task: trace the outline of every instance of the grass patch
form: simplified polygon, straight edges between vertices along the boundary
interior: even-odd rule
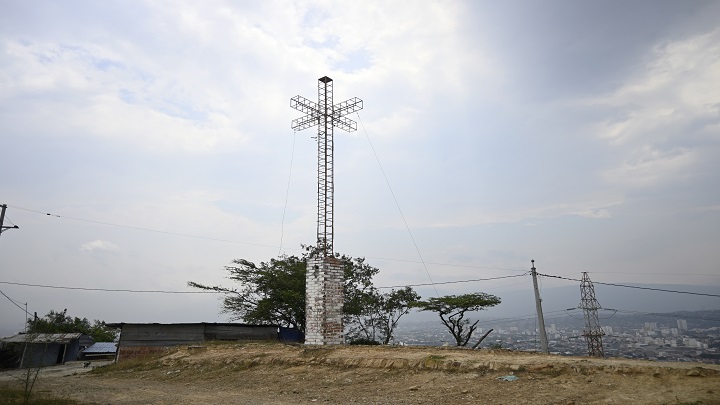
[[[160,359],[170,353],[163,353],[161,354],[155,354],[142,357],[124,360],[106,366],[95,368],[88,373],[98,375],[102,375],[110,373],[127,372],[131,372],[150,371],[162,368],[165,366]]]
[[[41,393],[36,393],[31,396],[28,402],[24,402],[23,394],[23,390],[13,388],[6,386],[0,386],[0,404],[14,405],[16,404],[45,405],[77,405],[81,403],[74,400],[57,398]]]
[[[302,354],[301,352],[302,357],[309,357],[322,358],[326,357],[333,352],[333,349],[323,348],[309,348],[309,347],[303,349]]]
[[[426,357],[423,361],[423,363],[424,367],[429,368],[437,368],[437,365],[441,363],[447,356],[443,355],[437,355],[431,354]]]

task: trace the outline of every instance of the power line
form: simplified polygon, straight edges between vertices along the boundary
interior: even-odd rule
[[[493,270],[512,271],[516,272],[527,273],[527,270],[522,269],[506,268],[483,266],[467,265],[457,264],[441,263],[435,262],[421,261],[402,259],[387,258],[383,257],[363,256],[368,259],[383,260],[400,262],[422,264],[436,265],[440,266],[457,267],[463,268],[482,269]]]
[[[360,117],[359,113],[356,112],[359,121],[362,127],[372,151],[374,155],[388,187],[408,232],[419,257],[423,265],[431,284],[435,290],[436,296],[440,296],[434,285],[432,278],[425,262],[422,256],[419,248],[411,231],[407,221],[391,186],[388,178],[381,163],[367,131],[364,126],[364,124]]]
[[[0,281],[0,284],[15,285],[20,286],[57,289],[89,291],[114,292],[145,293],[181,294],[210,294],[225,293],[218,291],[183,291],[161,290],[144,290],[122,289],[95,288],[91,287],[83,287],[61,286],[35,284],[4,281]],[[494,280],[499,279],[510,278],[523,276],[525,275],[512,275],[490,278],[478,279],[462,280],[434,283],[437,284],[447,284]],[[432,284],[410,284],[406,285],[388,286],[378,287],[380,289],[397,288],[419,286],[426,286]],[[9,299],[14,303],[13,300],[6,296]]]
[[[493,325],[512,321],[519,320],[527,320],[536,318],[536,314],[527,314],[529,315],[524,315],[511,317],[490,319],[482,321],[483,325]],[[563,312],[565,311],[555,311],[545,312],[546,315],[552,315]]]
[[[17,307],[22,311],[27,314],[29,313],[25,309],[18,305],[15,300],[14,300],[8,296],[1,290],[0,289],[0,294],[2,295],[10,301],[13,305]]]
[[[703,296],[720,297],[720,294],[713,294],[693,292],[673,290],[656,288],[648,287],[635,286],[612,283],[596,282],[592,282],[595,284],[599,284],[604,285],[621,287],[639,289],[664,292],[684,294]],[[581,282],[581,280],[566,277],[558,276],[537,273],[540,275],[546,277],[561,279],[570,281],[574,281]]]
[[[668,275],[668,273],[654,272],[611,272],[603,271],[601,272],[594,272],[594,274],[624,274],[645,275]],[[699,273],[683,273],[680,275],[685,276],[720,276],[719,274]]]
[[[55,286],[50,285],[46,285],[23,283],[3,281],[0,281],[0,284],[4,284],[21,286],[45,288],[57,289],[72,290],[91,291],[114,292],[144,293],[182,294],[215,294],[220,292],[210,291],[181,291],[159,290],[143,290],[121,289],[94,288],[86,287]]]
[[[526,274],[518,275],[502,276],[498,277],[477,279],[461,280],[443,282],[439,282],[418,284],[398,285],[392,286],[388,286],[376,287],[379,289],[400,288],[407,287],[430,286],[449,284],[462,283],[482,281],[486,281],[502,279],[518,277],[525,276]]]
[[[637,311],[616,309],[616,311],[622,315],[626,313],[634,315],[647,315],[663,317],[672,318],[679,318],[712,321],[720,322],[720,319],[716,318],[711,318],[680,314],[681,313],[657,313]]]
[[[289,195],[291,180],[293,163],[294,157],[295,145],[297,136],[296,135],[298,131],[294,130],[292,147],[290,161],[290,166],[287,185],[286,190],[286,195],[281,224],[281,231],[280,246],[278,252],[278,256],[280,256],[282,252],[283,241],[284,237],[284,226],[287,207]]]
[[[275,249],[278,248],[283,249],[282,245],[280,246],[271,245],[209,237],[193,235],[140,227],[105,222],[74,217],[69,217],[18,206],[14,205],[7,205],[14,208],[42,215],[71,220],[109,226],[170,235],[221,242],[247,245],[271,248]],[[408,263],[427,264],[442,266],[479,269],[499,270],[510,271],[525,272],[525,270],[484,266],[479,266],[456,264],[420,261],[382,257],[364,256],[365,258],[370,259],[391,261]],[[304,249],[298,248],[285,248],[286,250],[301,251]]]
[[[72,220],[122,228],[132,229],[136,230],[156,233],[200,239],[223,242],[273,248],[279,248],[277,246],[247,242],[237,241],[232,240],[200,236],[153,229],[126,225],[117,224],[106,222],[59,215],[12,205],[7,205],[17,209],[18,209],[43,215]]]

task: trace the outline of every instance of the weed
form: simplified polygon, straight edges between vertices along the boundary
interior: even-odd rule
[[[68,399],[63,399],[51,397],[43,394],[36,394],[26,402],[24,390],[11,388],[6,386],[0,386],[0,403],[11,405],[19,404],[42,405],[75,405],[80,403],[76,401]]]
[[[130,359],[123,360],[110,365],[93,369],[89,373],[100,375],[117,372],[130,372],[149,371],[165,367],[161,359],[168,353],[163,353],[161,354],[156,354]]]
[[[428,355],[423,361],[423,363],[424,367],[431,368],[437,368],[437,365],[448,356],[442,355]]]
[[[325,357],[331,353],[332,353],[332,349],[320,348],[305,348],[302,353],[303,358],[304,357],[314,357],[316,358]]]

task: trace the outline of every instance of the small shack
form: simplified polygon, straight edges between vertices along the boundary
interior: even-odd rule
[[[26,334],[19,334],[11,337],[0,339],[4,350],[7,352],[15,353],[16,367],[23,368],[51,366],[49,365],[63,364],[67,361],[74,361],[79,359],[80,351],[93,343],[92,339],[87,335],[80,333],[60,333],[56,334],[34,333],[28,333]]]
[[[236,323],[178,323],[172,324],[150,323],[114,323],[106,325],[112,328],[119,328],[121,332],[117,352],[117,361],[163,352],[172,347],[183,345],[197,345],[207,341],[219,340],[240,341],[278,341],[280,332],[281,328],[275,325],[252,325]],[[283,336],[288,334],[283,332]]]
[[[111,360],[115,359],[117,352],[117,343],[113,342],[97,342],[82,351],[80,357],[81,360]]]

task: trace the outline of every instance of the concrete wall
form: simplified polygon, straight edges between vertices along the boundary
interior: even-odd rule
[[[118,361],[166,352],[169,348],[182,345],[196,345],[209,340],[259,340],[274,341],[278,339],[277,326],[267,325],[257,325],[202,323],[193,323],[191,324],[121,324],[121,333],[118,345]]]
[[[32,343],[24,344],[25,346],[20,366],[22,368],[49,366],[57,364],[63,364],[68,361],[74,361],[79,359],[79,343],[76,338],[67,343]]]

